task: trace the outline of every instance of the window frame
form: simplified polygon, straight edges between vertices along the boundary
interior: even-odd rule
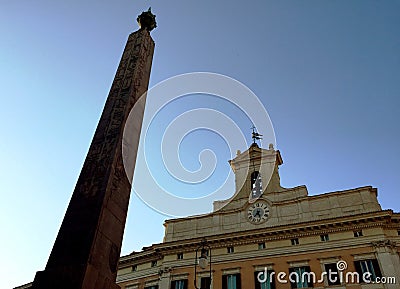
[[[267,276],[268,274],[267,280],[268,281],[264,282],[268,284],[263,284],[259,282],[257,277],[260,272],[264,272],[266,271],[256,270],[254,272],[254,279],[255,289],[276,289],[275,280],[275,272],[272,270],[267,270]],[[272,281],[271,278],[271,273],[273,276]]]
[[[337,267],[337,263],[331,262],[329,263],[324,263],[323,266],[325,272],[327,273],[325,277],[326,277],[326,279],[328,286],[332,286],[341,285],[340,278],[339,279],[339,274],[336,275],[337,279],[335,282],[332,282],[329,278],[329,269],[333,268],[335,269],[330,271],[334,272],[339,273],[339,271]],[[327,268],[327,266],[331,267],[332,268]]]
[[[264,242],[260,242],[262,243],[258,243],[258,250],[262,250],[266,249],[266,243]]]
[[[233,274],[228,274],[222,275],[222,286],[221,288],[223,289],[241,289],[241,277],[240,273],[235,273]],[[230,277],[233,279],[235,279],[235,283],[234,288],[232,288],[232,286],[230,286]]]
[[[175,280],[171,281],[171,289],[188,289],[188,279],[177,279],[179,280]]]
[[[301,271],[296,274],[299,274],[300,273],[299,280],[297,283],[289,281],[292,289],[303,288],[313,288],[313,284],[314,285],[312,281],[309,283],[306,279],[304,283],[302,279],[302,277],[305,272],[311,273],[312,272],[310,266],[306,265],[307,266],[300,266],[290,267],[289,270],[289,275],[297,270]],[[303,273],[302,271],[301,273],[302,269],[304,270]],[[300,286],[300,287],[297,286],[301,285]]]
[[[211,282],[212,280],[210,276],[202,276],[204,277],[200,277],[200,288],[203,289],[210,289],[211,287]]]
[[[320,237],[321,241],[324,242],[328,242],[329,240],[329,234],[321,234]]]
[[[296,246],[300,244],[299,242],[299,238],[292,238],[291,240],[291,244],[292,246]]]
[[[363,259],[361,260],[356,260],[355,259],[354,264],[356,271],[359,275],[359,282],[362,283],[367,283],[365,282],[364,281],[363,274],[367,272],[371,273],[372,275],[370,280],[372,281],[376,281],[376,278],[381,278],[382,276],[382,272],[379,263],[377,259]]]

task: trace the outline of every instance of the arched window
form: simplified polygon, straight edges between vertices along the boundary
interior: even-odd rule
[[[252,198],[257,198],[261,196],[262,192],[262,180],[261,175],[258,171],[254,171],[251,175],[251,186]]]

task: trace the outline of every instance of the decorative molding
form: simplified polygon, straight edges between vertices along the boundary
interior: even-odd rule
[[[320,251],[331,251],[339,250],[341,254],[343,250],[348,250],[354,248],[364,248],[367,250],[371,250],[371,243],[381,241],[380,237],[372,237],[364,236],[359,238],[355,238],[326,242],[319,242],[316,244],[303,244],[296,246],[289,246],[263,250],[255,250],[244,252],[238,252],[231,254],[226,254],[213,256],[213,264],[221,264],[236,261],[247,260],[252,259],[255,263],[260,261],[260,259],[269,258],[280,256],[287,256],[293,254],[297,254],[314,253]],[[140,270],[121,275],[117,277],[118,282],[157,275],[160,267],[156,268],[147,268],[143,270]],[[185,260],[185,262],[181,262],[179,266],[176,266],[176,261],[163,262],[164,267],[182,268],[194,266],[192,260]],[[369,252],[370,256],[375,256],[373,252]]]
[[[308,258],[307,260],[293,261],[287,261],[287,262],[290,268],[291,267],[296,267],[307,266],[309,265],[309,261],[310,261]]]
[[[158,285],[159,281],[158,277],[157,279],[150,280],[145,282],[145,287],[151,286]]]
[[[397,246],[395,241],[393,241],[386,239],[387,240],[382,240],[373,242],[371,243],[374,248],[379,248],[386,247],[391,249],[395,249]]]
[[[363,254],[357,254],[353,255],[354,261],[366,260],[371,259],[376,259],[375,253],[367,253]]]
[[[241,267],[235,267],[237,268],[232,268],[222,269],[222,275],[236,274],[240,273]]]
[[[191,274],[187,273],[182,273],[178,274],[173,274],[171,275],[171,279],[172,281],[181,280],[188,279],[188,276]]]
[[[342,257],[340,256],[335,256],[337,257],[322,258],[318,258],[318,259],[322,265],[325,264],[336,263],[340,260],[342,260]]]
[[[134,280],[141,278],[147,277],[151,277],[153,276],[158,278],[158,269],[160,268],[155,267],[153,268],[148,268],[141,270],[135,271],[125,274],[121,275],[117,275],[117,282],[120,282]]]
[[[208,277],[210,276],[210,271],[208,270],[209,271],[198,272],[197,275],[198,278],[204,277]],[[213,275],[215,271],[216,270],[212,270],[211,272],[212,274],[211,273],[212,277]]]
[[[274,263],[269,263],[265,264],[261,264],[253,265],[254,269],[254,271],[264,271],[266,267],[268,269],[266,270],[272,271],[273,269]]]
[[[168,273],[172,272],[173,268],[174,267],[168,267],[164,266],[160,268],[158,272],[158,273],[160,276],[165,273],[165,274]]]
[[[261,242],[265,242],[276,241],[294,238],[300,238],[324,234],[334,233],[371,228],[378,227],[382,227],[386,228],[390,223],[393,212],[389,210],[370,213],[362,214],[355,216],[350,216],[331,219],[319,220],[314,221],[315,224],[308,223],[303,227],[299,227],[300,224],[296,224],[296,227],[286,225],[280,226],[281,228],[272,227],[266,228],[262,227],[257,229],[243,231],[236,233],[223,234],[211,236],[207,241],[212,249],[227,247],[227,243],[233,246],[238,246],[250,244],[257,244]],[[145,251],[135,253],[120,258],[120,268],[128,267],[134,264],[141,264],[147,262],[152,259],[162,259],[163,256],[173,254],[177,252],[194,252],[200,241],[199,237],[180,241],[174,241],[157,244],[150,247]],[[322,221],[331,221],[331,223],[317,224]],[[365,216],[369,214],[369,218]],[[141,262],[134,262],[138,260]]]

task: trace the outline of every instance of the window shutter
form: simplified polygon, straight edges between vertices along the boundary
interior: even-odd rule
[[[331,281],[329,277],[329,272],[333,272],[338,273],[337,264],[335,263],[324,264],[325,270],[325,272],[327,272],[326,278],[329,286],[336,285],[340,285],[340,279],[338,274],[336,274],[331,278],[336,278],[336,281],[334,282]]]
[[[360,261],[355,261],[354,263],[356,271],[361,277],[363,273],[361,267]],[[361,281],[361,278],[360,279]]]
[[[372,262],[372,263],[375,273],[376,277],[382,277],[382,276],[379,264],[377,260],[375,259],[371,260]]]
[[[236,274],[236,289],[241,289],[241,276],[240,274]]]
[[[291,287],[293,289],[293,288],[297,288],[297,283],[295,282],[290,281]],[[295,271],[294,268],[289,268],[289,275],[293,272]]]
[[[313,282],[312,278],[310,278],[310,282],[307,281],[309,280],[306,281],[308,285],[308,287],[313,287]],[[311,272],[311,270],[310,266],[305,266],[305,272]]]
[[[271,289],[275,289],[276,288],[275,285],[275,276],[274,278],[275,274],[271,275],[269,275],[270,280],[269,278],[271,285]],[[271,273],[273,272],[275,271],[271,271]]]
[[[200,281],[201,285],[200,288],[203,289],[210,289],[211,280],[210,277],[202,277],[201,279],[201,283]]]
[[[222,278],[222,289],[227,289],[227,275],[223,275]]]
[[[261,289],[261,285],[260,282],[259,282],[257,277],[260,272],[256,272],[258,271],[254,272],[254,273],[255,289]]]

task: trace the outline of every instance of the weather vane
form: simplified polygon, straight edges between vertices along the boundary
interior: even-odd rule
[[[252,135],[253,143],[256,144],[256,140],[260,140],[262,139],[262,135],[256,132],[256,127],[253,125],[251,129],[252,129]]]

